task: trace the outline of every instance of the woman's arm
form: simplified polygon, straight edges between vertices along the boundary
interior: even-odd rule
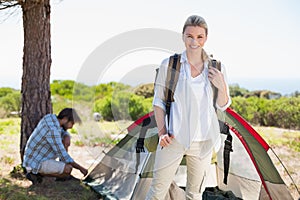
[[[165,111],[161,108],[157,106],[153,106],[154,110],[155,118],[158,129],[158,133],[159,137],[167,133],[167,131],[165,125]]]
[[[216,103],[217,108],[224,111],[231,103],[231,99],[229,95],[229,88],[227,83],[226,72],[224,67],[222,64],[222,72],[215,68],[209,68],[209,72],[208,77],[211,82],[218,90],[218,94],[217,98]]]

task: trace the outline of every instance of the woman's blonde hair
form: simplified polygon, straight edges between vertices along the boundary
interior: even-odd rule
[[[184,25],[182,33],[184,33],[185,30],[187,26],[199,26],[205,29],[206,36],[208,33],[208,27],[206,21],[201,16],[195,15],[191,15],[193,16],[188,17]]]

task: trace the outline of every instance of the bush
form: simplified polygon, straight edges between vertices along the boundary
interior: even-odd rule
[[[152,106],[151,101],[152,103],[152,98],[145,99],[144,97],[140,96],[134,94],[129,92],[123,91],[96,101],[94,107],[94,112],[100,112],[104,120],[112,121],[113,120],[136,120],[150,111]]]
[[[112,95],[113,92],[124,91],[129,90],[132,88],[128,85],[125,85],[121,83],[114,82],[110,82],[106,84],[103,83],[98,85],[94,87],[95,97],[95,99],[100,99],[105,97],[108,96]]]
[[[72,101],[68,99],[63,97],[56,94],[51,96],[52,106],[53,113],[58,113],[63,109],[67,107],[71,107],[73,106],[73,102]]]
[[[73,90],[75,82],[70,80],[54,80],[53,83],[50,84],[51,95],[57,95],[65,97],[63,98],[72,99],[73,97]]]
[[[4,97],[9,94],[14,92],[17,91],[11,88],[5,87],[4,88],[0,88],[0,98],[3,97]]]
[[[14,111],[19,112],[21,108],[21,96],[19,91],[12,91],[11,93],[7,93],[6,96],[1,97],[0,100],[0,108],[2,117],[7,117],[11,114],[10,113]]]
[[[0,118],[4,118],[8,116],[9,114],[4,108],[0,107]],[[0,130],[1,132],[1,127]]]
[[[93,111],[95,112],[99,112],[103,118],[105,120],[109,121],[113,121],[114,119],[112,112],[111,106],[111,102],[112,100],[111,96],[107,96],[102,99],[100,99],[95,102]]]
[[[283,128],[296,129],[300,129],[300,97],[282,97],[278,99],[269,99],[254,97],[247,98],[241,97],[236,97],[232,98],[232,102],[233,100],[231,107],[238,113],[251,123],[258,125],[265,126],[273,126]]]
[[[233,85],[229,85],[230,96],[233,97],[238,97],[238,96],[242,97],[246,95],[249,91],[243,88],[240,88],[238,84],[231,84]]]
[[[266,90],[255,90],[257,91],[252,91],[245,94],[244,97],[248,98],[251,97],[256,97],[268,99],[279,99],[281,96],[281,94],[279,93]]]
[[[243,97],[234,97],[236,98],[232,98],[232,103],[231,107],[238,113],[242,115],[245,119],[252,122],[254,124],[257,119],[258,109],[257,104],[258,98],[256,97],[247,98],[247,99]]]
[[[274,101],[272,108],[274,109],[270,110],[269,114],[272,115],[273,120],[276,122],[276,126],[284,128],[293,129],[300,129],[300,97],[296,98],[288,98],[284,97],[284,98],[279,99],[279,101]]]
[[[129,112],[132,119],[132,120],[136,120],[148,113],[152,110],[152,103],[153,97],[147,98],[142,97],[144,96],[140,96],[132,94],[130,98],[129,107]]]
[[[152,83],[148,83],[150,84],[144,84],[137,87],[134,91],[135,94],[141,96],[146,97],[144,98],[149,98],[154,96],[154,84]]]
[[[51,94],[52,95],[58,95],[66,99],[73,100],[81,100],[90,101],[93,99],[94,93],[94,89],[81,83],[76,83],[75,81],[69,80],[54,80],[53,83],[50,84]]]

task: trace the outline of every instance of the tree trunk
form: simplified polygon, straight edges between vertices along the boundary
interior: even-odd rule
[[[50,4],[49,0],[25,0],[22,4],[24,34],[23,65],[22,88],[21,86],[22,102],[21,125],[20,152],[22,163],[26,143],[29,137],[41,118],[46,114],[52,113],[51,97],[50,90],[50,72],[51,60],[50,25]]]

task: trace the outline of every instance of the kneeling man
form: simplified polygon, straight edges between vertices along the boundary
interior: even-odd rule
[[[65,139],[70,139],[64,137],[66,134],[68,129],[72,128],[75,123],[81,123],[81,120],[77,113],[74,109],[70,108],[65,108],[57,116],[53,114],[48,114],[42,118],[33,132],[29,138],[26,145],[23,162],[23,167],[25,167],[27,172],[25,176],[35,184],[42,182],[42,176],[51,176],[56,177],[59,179],[67,179],[72,176],[70,175],[73,168],[78,169],[84,176],[88,174],[88,170],[81,166],[73,160],[70,156],[67,151],[67,147],[69,146],[69,142],[63,141]]]

